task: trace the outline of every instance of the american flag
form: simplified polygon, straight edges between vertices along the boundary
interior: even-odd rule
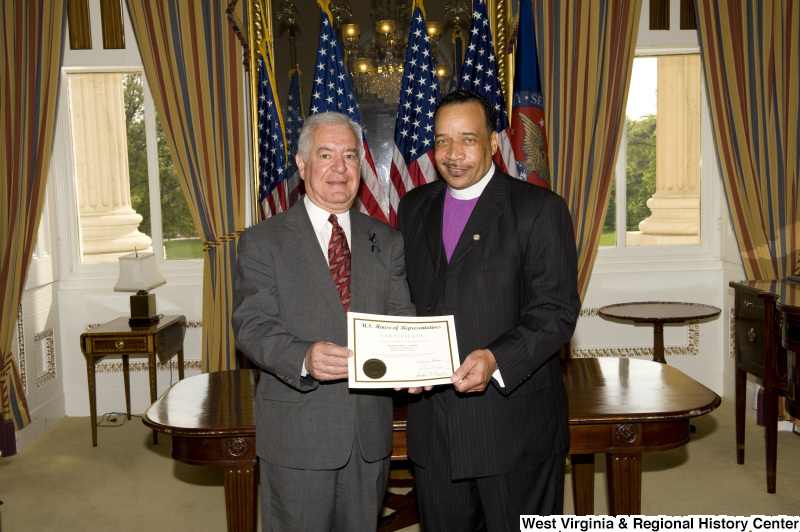
[[[454,61],[455,71],[448,87],[445,94],[458,87],[461,76],[461,70],[464,62],[465,54],[465,45],[463,36],[460,25],[456,24],[454,28],[453,33],[452,40],[454,51]]]
[[[287,100],[286,125],[287,157],[287,173],[286,186],[288,193],[288,204],[290,208],[304,193],[304,183],[300,178],[295,159],[300,130],[303,124],[302,104],[299,78],[300,72],[298,68],[294,68],[289,72],[290,82]]]
[[[469,41],[461,73],[459,89],[471,90],[484,96],[491,101],[497,111],[498,118],[497,131],[499,135],[498,144],[498,149],[494,156],[494,160],[500,169],[507,174],[518,177],[511,141],[511,132],[502,88],[498,79],[496,59],[492,39],[486,4],[484,0],[473,0],[473,15]]]
[[[259,200],[259,220],[263,220],[287,209],[288,205],[285,183],[286,173],[286,157],[284,129],[275,91],[275,81],[270,58],[258,53],[258,60],[258,124],[259,186],[258,196]]]
[[[356,97],[343,61],[342,48],[337,41],[331,21],[332,17],[328,7],[331,0],[318,0],[321,9],[322,23],[320,33],[310,113],[334,111],[346,114],[355,122],[363,126]],[[364,132],[362,136],[366,159],[361,163],[361,181],[356,202],[360,209],[375,218],[388,223],[390,207],[386,194],[376,172],[374,163]]]
[[[520,4],[519,19],[519,28],[516,45],[514,92],[512,103],[512,144],[517,167],[520,178],[549,189],[551,185],[544,115],[544,104],[539,75],[533,16],[533,8],[530,0],[522,0]]]
[[[434,157],[434,139],[433,116],[439,101],[439,88],[427,27],[420,6],[415,5],[409,38],[400,98],[395,128],[394,147],[390,174],[392,185],[390,189],[390,202],[395,213],[400,199],[406,192],[417,186],[433,181],[438,178]],[[396,220],[392,219],[391,223],[396,226]]]

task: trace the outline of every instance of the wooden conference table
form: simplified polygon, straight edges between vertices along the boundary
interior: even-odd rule
[[[576,514],[583,515],[593,514],[594,470],[594,453],[606,453],[610,511],[613,515],[633,515],[641,513],[642,452],[673,449],[690,441],[690,418],[711,412],[721,403],[718,395],[676,369],[651,361],[608,358],[604,359],[572,359],[563,362],[564,376],[569,396],[573,489]],[[256,531],[258,470],[255,449],[254,402],[259,370],[237,370],[198,375],[178,382],[156,401],[145,414],[143,421],[149,428],[172,435],[172,457],[187,464],[223,467],[228,530]],[[403,408],[395,410],[393,459],[405,459],[405,421]]]

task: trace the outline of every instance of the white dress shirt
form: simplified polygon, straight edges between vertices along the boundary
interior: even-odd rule
[[[305,194],[304,199],[306,209],[316,236],[325,258],[326,262],[328,261],[328,248],[333,228],[332,224],[328,220],[330,213],[315,204]],[[351,228],[349,211],[336,215],[339,224],[343,230],[348,243],[348,248],[351,240]]]
[[[328,261],[328,248],[333,229],[332,225],[329,221],[330,213],[315,204],[305,194],[304,199],[305,206],[311,222],[313,229],[325,258],[326,264]],[[349,211],[336,215],[339,224],[343,229],[349,248],[349,243],[351,239],[351,226],[350,222]],[[300,376],[306,376],[308,373],[304,361]]]

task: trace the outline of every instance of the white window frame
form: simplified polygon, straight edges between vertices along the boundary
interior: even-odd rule
[[[599,247],[594,268],[599,273],[620,271],[620,265],[635,263],[638,270],[661,270],[664,263],[676,263],[720,258],[722,215],[721,180],[718,168],[704,79],[701,77],[701,99],[700,242],[696,244],[626,246],[626,224],[619,222],[626,217],[626,140],[623,134],[615,163],[616,177],[616,223],[616,246]],[[696,30],[679,30],[679,23],[679,0],[671,0],[671,30],[649,30],[649,2],[643,2],[635,55],[644,57],[680,54],[700,54]]]
[[[161,212],[155,106],[143,68],[132,26],[126,8],[123,2],[123,16],[126,50],[106,50],[102,48],[102,33],[99,0],[89,0],[93,50],[70,50],[68,41],[65,45],[52,157],[52,183],[55,189],[60,278],[63,287],[74,288],[104,286],[112,287],[118,276],[119,267],[117,262],[81,262],[79,216],[69,105],[69,93],[68,76],[81,73],[141,73],[144,83],[145,128],[147,147],[151,225],[151,237],[155,248],[161,245],[162,240]],[[165,260],[161,252],[155,252],[158,268],[170,284],[202,284],[203,259]]]

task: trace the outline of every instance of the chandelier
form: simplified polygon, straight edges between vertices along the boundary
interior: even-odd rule
[[[378,5],[374,2],[370,13],[372,21],[371,36],[368,46],[362,47],[359,43],[362,31],[359,24],[349,23],[341,25],[341,34],[354,87],[362,104],[379,103],[394,105],[399,101],[407,44],[406,40],[410,26],[411,9],[409,4],[400,0],[385,0]],[[435,62],[437,57],[437,45],[444,29],[441,23],[428,20],[427,27]],[[436,62],[435,66],[441,85],[444,80],[450,78],[451,70],[447,64]]]

